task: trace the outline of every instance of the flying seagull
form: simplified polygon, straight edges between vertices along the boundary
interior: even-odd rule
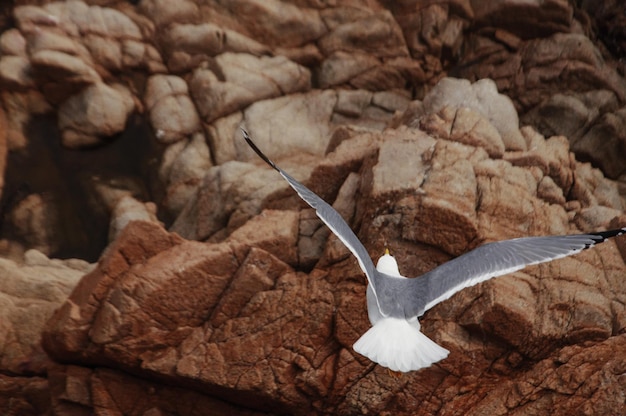
[[[461,290],[492,278],[510,273],[531,265],[549,261],[572,255],[626,232],[626,227],[608,231],[574,235],[519,238],[485,244],[437,267],[418,278],[406,278],[399,273],[397,262],[387,251],[378,261],[375,267],[366,249],[338,212],[318,196],[284,171],[260,151],[250,138],[246,131],[242,130],[244,138],[257,155],[278,172],[307,204],[316,210],[317,215],[355,256],[369,283],[366,294],[369,320],[373,326],[352,345],[355,351],[375,362],[394,371],[407,372],[427,367],[447,357],[449,352],[421,333],[418,319],[429,309]]]

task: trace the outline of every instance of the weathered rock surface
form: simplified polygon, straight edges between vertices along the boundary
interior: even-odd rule
[[[213,197],[196,206],[210,205],[224,218],[216,219],[211,243],[190,242],[147,222],[131,222],[108,250],[98,268],[83,279],[63,307],[50,320],[44,334],[44,347],[57,360],[96,368],[107,367],[145,377],[155,373],[168,385],[190,385],[195,392],[255,411],[334,414],[381,413],[429,414],[456,411],[478,415],[489,407],[497,412],[551,411],[561,415],[578,408],[583,399],[591,412],[621,404],[619,369],[626,365],[622,356],[608,353],[625,349],[626,264],[613,242],[574,257],[532,268],[463,291],[426,314],[422,322],[426,333],[452,351],[448,359],[426,370],[397,377],[353,352],[351,345],[369,325],[364,302],[365,282],[355,261],[333,237],[311,238],[319,227],[272,169],[235,161],[222,165],[218,176],[207,175]],[[624,202],[611,182],[596,171],[570,157],[567,140],[556,137],[546,141],[529,128],[522,129],[526,150],[506,151],[505,157],[491,156],[479,140],[472,145],[430,135],[428,130],[402,126],[382,132],[350,133],[319,162],[297,155],[282,158],[281,165],[341,207],[374,257],[387,246],[400,258],[403,273],[417,275],[486,241],[529,235],[574,233],[587,210],[604,210],[604,223],[586,224],[594,230],[621,216]],[[477,113],[476,137],[497,130],[487,119]],[[453,120],[442,119],[436,131],[452,131]],[[253,193],[253,183],[274,185]],[[110,397],[111,404],[123,399],[125,393]],[[220,206],[207,202],[221,196]],[[154,405],[162,412],[172,404]],[[145,388],[136,387],[145,401]],[[310,250],[298,257],[297,248]],[[577,362],[585,362],[584,376]],[[568,393],[582,386],[581,394]],[[303,265],[313,269],[304,274]],[[88,370],[83,377],[95,377]]]
[[[79,93],[68,98],[59,109],[59,127],[62,131],[63,144],[69,148],[76,148],[93,146],[100,143],[102,138],[110,137],[124,130],[128,117],[135,107],[133,100],[128,90],[124,86],[111,87],[103,83],[95,83]]]
[[[50,392],[46,372],[52,363],[40,344],[42,327],[56,308],[60,306],[82,276],[92,268],[88,263],[78,260],[63,261],[56,259],[49,259],[43,254],[35,250],[28,250],[20,263],[6,259],[0,259],[0,329],[0,407],[5,414],[38,415],[45,414],[50,407]]]
[[[423,321],[424,332],[451,350],[450,358],[431,368],[397,378],[352,351],[351,345],[367,327],[363,275],[346,249],[273,171],[262,164],[241,139],[239,128],[246,127],[263,151],[339,209],[376,258],[387,245],[400,260],[402,272],[415,276],[484,242],[519,236],[579,232],[625,225],[624,115],[623,18],[619,2],[526,1],[370,2],[144,0],[140,2],[78,1],[19,2],[2,10],[4,32],[0,34],[0,98],[7,123],[0,122],[0,173],[7,150],[0,252],[14,260],[9,279],[26,292],[39,293],[17,262],[32,246],[52,256],[68,244],[102,246],[112,240],[97,268],[87,275],[47,325],[44,343],[55,365],[34,344],[43,322],[67,295],[70,284],[48,301],[20,297],[24,320],[8,319],[22,339],[1,344],[0,408],[16,414],[206,414],[367,414],[624,414],[625,322],[624,239],[558,262],[536,267],[464,291],[427,313]],[[65,193],[40,186],[57,178]],[[56,276],[48,259],[41,276]]]

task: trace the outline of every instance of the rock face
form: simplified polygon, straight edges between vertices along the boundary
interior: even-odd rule
[[[88,263],[77,260],[62,261],[57,259],[50,260],[41,252],[29,249],[19,263],[8,259],[0,259],[0,273],[2,277],[0,284],[0,362],[0,406],[6,414],[43,415],[51,408],[49,382],[46,377],[46,373],[52,362],[40,345],[42,327],[52,314],[66,299],[72,289],[83,275],[92,268]]]
[[[352,414],[389,412],[407,414],[462,412],[471,414],[546,411],[564,414],[580,407],[582,400],[592,413],[622,405],[624,400],[620,376],[626,350],[624,301],[626,297],[625,264],[614,242],[563,260],[535,267],[465,290],[426,314],[422,322],[426,333],[452,351],[449,358],[429,369],[397,377],[355,353],[350,347],[368,327],[364,297],[365,281],[355,261],[334,237],[311,238],[323,228],[304,210],[288,201],[295,198],[270,168],[242,163],[238,170],[223,164],[221,178],[232,176],[229,192],[210,187],[222,200],[220,242],[193,243],[148,222],[131,222],[108,249],[97,269],[83,278],[66,303],[52,317],[43,334],[46,351],[57,360],[74,364],[53,369],[53,379],[91,380],[96,385],[126,381],[138,392],[141,410],[183,411],[167,401],[153,403],[150,398],[156,388],[174,394],[166,385],[187,385],[204,400],[216,400],[228,411],[264,411],[295,414]],[[350,133],[325,157],[295,161],[312,166],[304,180],[315,190],[334,199],[375,257],[387,245],[400,259],[403,274],[419,274],[486,241],[529,235],[563,234],[595,229],[614,220],[624,224],[623,201],[609,181],[595,175],[595,181],[586,181],[587,167],[569,156],[567,140],[557,137],[546,140],[530,127],[510,132],[522,138],[524,150],[498,143],[502,151],[490,157],[488,137],[500,137],[486,115],[474,113],[473,141],[440,134],[453,131],[458,118],[438,116],[463,109],[445,105],[438,113],[425,113],[413,122],[422,128],[402,126],[382,132]],[[242,200],[251,170],[265,182],[280,184],[249,199]],[[123,404],[130,391],[111,387],[106,393],[112,411],[126,412]],[[100,393],[95,387],[64,404],[95,406]],[[166,384],[148,388],[142,379],[156,376]],[[491,103],[502,97],[492,90],[480,98]],[[320,244],[323,250],[301,252],[313,242]],[[313,268],[309,273],[302,272],[301,257]],[[75,365],[104,369],[101,374]],[[282,159],[287,170],[291,158]],[[123,374],[129,371],[140,379]]]
[[[485,242],[522,236],[573,233],[626,226],[625,82],[619,53],[623,48],[623,18],[618,2],[525,1],[370,2],[148,0],[127,2],[77,0],[14,2],[0,38],[0,189],[2,197],[0,316],[0,408],[9,414],[86,415],[231,414],[429,414],[625,414],[626,322],[626,241],[619,239],[570,258],[531,268],[465,290],[432,309],[421,319],[424,332],[452,352],[446,360],[422,371],[398,377],[355,353],[351,346],[369,326],[365,303],[365,280],[354,258],[275,172],[263,164],[241,139],[240,126],[279,165],[335,206],[376,259],[387,246],[399,260],[402,273],[416,276]],[[103,253],[98,264],[46,258],[71,254],[67,241],[75,246],[93,244]]]

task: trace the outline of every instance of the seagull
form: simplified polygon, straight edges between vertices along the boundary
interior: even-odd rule
[[[395,258],[386,250],[375,267],[369,253],[345,221],[334,208],[271,161],[253,142],[246,131],[242,129],[244,139],[260,158],[279,173],[306,203],[315,209],[317,215],[351,252],[369,281],[366,293],[368,315],[372,327],[359,338],[353,346],[356,352],[395,372],[409,372],[428,367],[446,358],[450,352],[424,335],[420,330],[419,318],[429,309],[461,290],[487,280],[522,269],[527,266],[550,261],[578,253],[610,238],[626,233],[626,228],[577,235],[526,237],[488,243],[443,264],[417,278],[408,278],[400,274]]]

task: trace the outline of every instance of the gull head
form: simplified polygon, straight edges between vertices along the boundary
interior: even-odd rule
[[[385,249],[385,254],[379,258],[377,263],[376,268],[379,272],[395,277],[405,277],[400,274],[397,262],[394,257],[390,254],[388,249]]]

